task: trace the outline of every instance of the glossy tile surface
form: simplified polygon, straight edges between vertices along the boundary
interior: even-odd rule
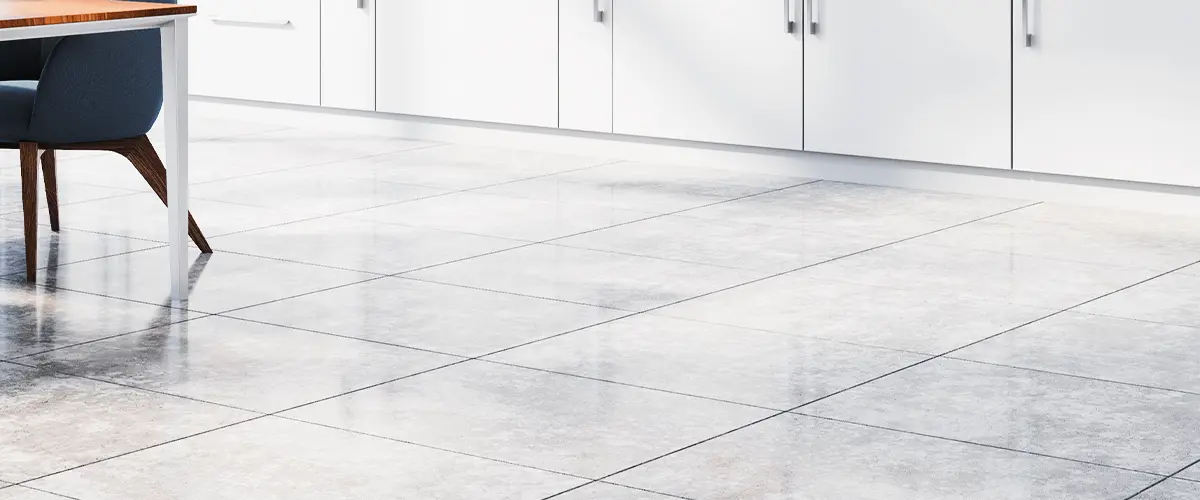
[[[643,315],[591,328],[490,356],[489,360],[776,409],[786,409],[808,402],[928,358],[921,355],[675,319],[657,316]]]
[[[63,231],[52,234],[42,201],[38,285],[23,284],[24,250],[16,153],[0,150],[0,500],[320,499],[823,500],[1124,500],[1191,498],[1200,478],[1200,339],[1200,219],[821,181],[757,172],[737,162],[699,166],[638,162],[612,154],[574,154],[437,143],[341,130],[304,129],[195,117],[191,131],[191,211],[217,252],[192,256],[190,301],[168,303],[165,208],[126,159],[111,153],[63,152],[59,159]]]
[[[766,410],[479,361],[471,361],[287,412],[284,416],[555,471],[597,478],[772,414]]]
[[[203,432],[253,417],[253,413],[181,398],[0,362],[0,450],[0,478],[12,482],[19,482]]]
[[[85,342],[146,329],[187,319],[190,315],[187,311],[58,289],[49,289],[15,281],[0,280],[0,359],[9,359]]]
[[[1166,324],[1069,312],[1060,314],[953,353],[952,357],[1169,389],[1200,393],[1200,373],[1196,369],[1200,362],[1196,356],[1200,349],[1200,329]]]
[[[483,498],[537,500],[587,480],[278,418],[264,418],[33,482],[34,486],[89,500],[141,500],[176,498],[291,500],[393,498],[472,500]]]
[[[549,245],[536,245],[418,271],[405,275],[412,278],[455,284],[634,311],[660,306],[756,279],[767,273],[740,270],[697,264]]]
[[[1200,498],[1200,483],[1188,481],[1172,479],[1168,480],[1135,497],[1138,500],[1189,500]]]
[[[1160,273],[1151,270],[1100,265],[986,251],[968,250],[921,244],[914,241],[896,244],[811,268],[803,273],[809,276],[905,290],[920,294],[947,293],[963,297],[996,301],[1032,307],[1061,309],[1074,306],[1150,278]]]
[[[1016,500],[1121,500],[1156,480],[1156,476],[937,439],[800,416],[783,415],[721,437],[616,476],[609,481],[697,499],[767,499],[946,500],[1002,498]]]
[[[1167,475],[1192,462],[1200,451],[1200,395],[1196,395],[947,359],[937,359],[798,410],[804,413],[1089,462]]]
[[[388,206],[347,214],[348,217],[370,221],[533,241],[546,240],[607,227],[653,216],[653,213],[611,208],[577,203],[561,203],[470,192],[463,192]]]
[[[381,274],[393,274],[525,245],[523,241],[457,232],[369,222],[342,216],[322,218],[270,227],[264,229],[211,238],[210,243],[217,249],[306,263]]]
[[[1187,274],[1181,271],[1169,274],[1082,306],[1078,310],[1082,312],[1189,326],[1200,328],[1200,274]]]
[[[48,369],[261,412],[274,412],[381,383],[458,361],[455,357],[233,319],[212,316],[81,345],[23,359],[23,363],[40,365]]]
[[[993,301],[975,300],[938,293],[922,293],[806,277],[802,272],[779,276],[656,310],[652,314],[676,317],[893,349],[938,354],[969,344],[1055,312],[1054,310],[1016,306]]]
[[[381,342],[466,356],[477,356],[617,318],[629,312],[564,302],[398,278],[386,278],[234,311],[231,316]]]
[[[193,311],[220,312],[372,279],[377,275],[223,252],[204,255],[193,249],[190,253],[192,260],[189,275],[190,295],[184,306]],[[166,304],[170,300],[168,259],[165,247],[63,266],[39,274],[38,282],[51,287],[155,304]]]

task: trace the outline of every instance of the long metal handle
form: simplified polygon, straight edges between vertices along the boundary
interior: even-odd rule
[[[216,23],[242,25],[281,26],[287,26],[292,24],[291,20],[283,19],[271,19],[249,18],[238,18],[215,16],[210,17],[212,22]]]
[[[1031,17],[1032,11],[1030,8],[1030,0],[1022,0],[1022,27],[1025,47],[1033,47],[1034,43],[1034,36],[1031,30]]]
[[[819,12],[818,12],[820,0],[807,0],[807,8],[809,16],[809,34],[816,36],[819,32]]]
[[[784,0],[785,21],[786,25],[786,32],[790,34],[795,33],[795,26],[796,24],[794,18],[793,4],[792,0]]]
[[[593,0],[593,4],[594,22],[601,23],[605,23],[605,12],[601,5],[601,0]]]

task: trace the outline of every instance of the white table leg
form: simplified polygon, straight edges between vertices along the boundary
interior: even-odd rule
[[[169,245],[171,286],[171,300],[177,304],[187,299],[188,289],[188,70],[188,18],[183,18],[172,22],[161,29],[164,88],[164,113],[166,141],[165,165],[167,174]]]

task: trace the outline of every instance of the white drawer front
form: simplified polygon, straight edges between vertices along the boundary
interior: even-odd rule
[[[191,94],[309,105],[320,105],[320,21],[321,9],[320,0],[196,0],[200,14],[190,22],[190,82]]]

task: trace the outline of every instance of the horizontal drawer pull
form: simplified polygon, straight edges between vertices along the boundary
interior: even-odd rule
[[[249,25],[275,27],[284,27],[292,25],[291,21],[287,19],[251,18],[241,18],[214,16],[208,17],[212,22],[222,24]]]

